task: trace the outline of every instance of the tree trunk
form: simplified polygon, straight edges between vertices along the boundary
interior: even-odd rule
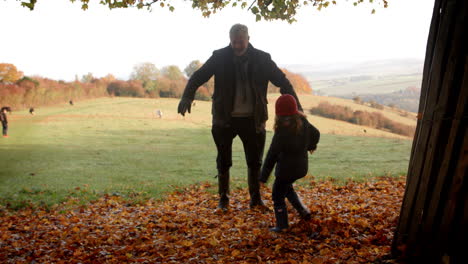
[[[407,179],[406,189],[399,220],[392,247],[393,254],[418,263],[468,263],[461,260],[463,251],[468,250],[468,134],[467,128],[468,110],[468,0],[436,0],[428,41],[424,68],[417,127],[412,149]]]

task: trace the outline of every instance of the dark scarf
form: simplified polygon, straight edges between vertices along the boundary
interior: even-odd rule
[[[250,51],[250,43],[245,54],[241,56],[236,56],[235,54],[233,60],[237,77],[243,82],[242,86],[244,90],[243,91],[243,99],[244,103],[247,99],[248,87],[248,67]]]
[[[247,54],[245,54],[241,56],[234,56],[234,63],[236,71],[236,74],[239,74],[242,81],[246,81],[248,77],[248,66],[247,68],[248,62],[248,58]]]

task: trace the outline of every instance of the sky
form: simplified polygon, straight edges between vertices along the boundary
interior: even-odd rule
[[[203,18],[200,11],[192,9],[189,1],[173,1],[176,8],[174,12],[155,6],[152,11],[132,9],[110,10],[106,7],[95,3],[86,11],[80,10],[80,4],[64,0],[42,0],[37,3],[34,11],[21,7],[18,0],[0,0],[0,63],[12,63],[27,76],[37,75],[57,80],[71,81],[88,73],[96,77],[112,74],[120,79],[128,79],[135,65],[145,62],[153,63],[160,69],[165,66],[178,65],[182,71],[193,60],[206,61],[213,51],[229,45],[229,28],[237,22],[249,26],[250,43],[255,47],[270,53],[274,61],[280,66],[296,64],[309,65],[344,64],[375,60],[398,59],[424,59],[434,0],[389,0],[389,7],[385,9],[377,4],[364,3],[354,8],[351,1],[337,1],[338,5],[318,11],[311,6],[300,8],[296,23],[290,24],[284,21],[267,21],[255,22],[255,16],[248,11],[237,8],[226,8],[208,18]],[[370,14],[374,7],[377,13]]]

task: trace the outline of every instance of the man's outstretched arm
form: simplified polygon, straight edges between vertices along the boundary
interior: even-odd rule
[[[199,87],[208,81],[214,74],[215,65],[214,58],[214,53],[205,63],[201,68],[194,72],[192,76],[190,77],[184,90],[184,92],[178,106],[178,113],[184,116],[186,112],[191,113],[191,104],[194,99],[196,91]]]

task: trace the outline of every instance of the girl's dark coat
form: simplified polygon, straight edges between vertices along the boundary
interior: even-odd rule
[[[306,118],[302,118],[303,124],[301,132],[297,134],[283,128],[277,129],[274,135],[268,152],[263,165],[261,175],[259,179],[262,182],[266,182],[276,163],[275,177],[281,180],[293,181],[305,176],[308,170],[308,151],[316,149],[320,136],[319,130],[309,123]]]

